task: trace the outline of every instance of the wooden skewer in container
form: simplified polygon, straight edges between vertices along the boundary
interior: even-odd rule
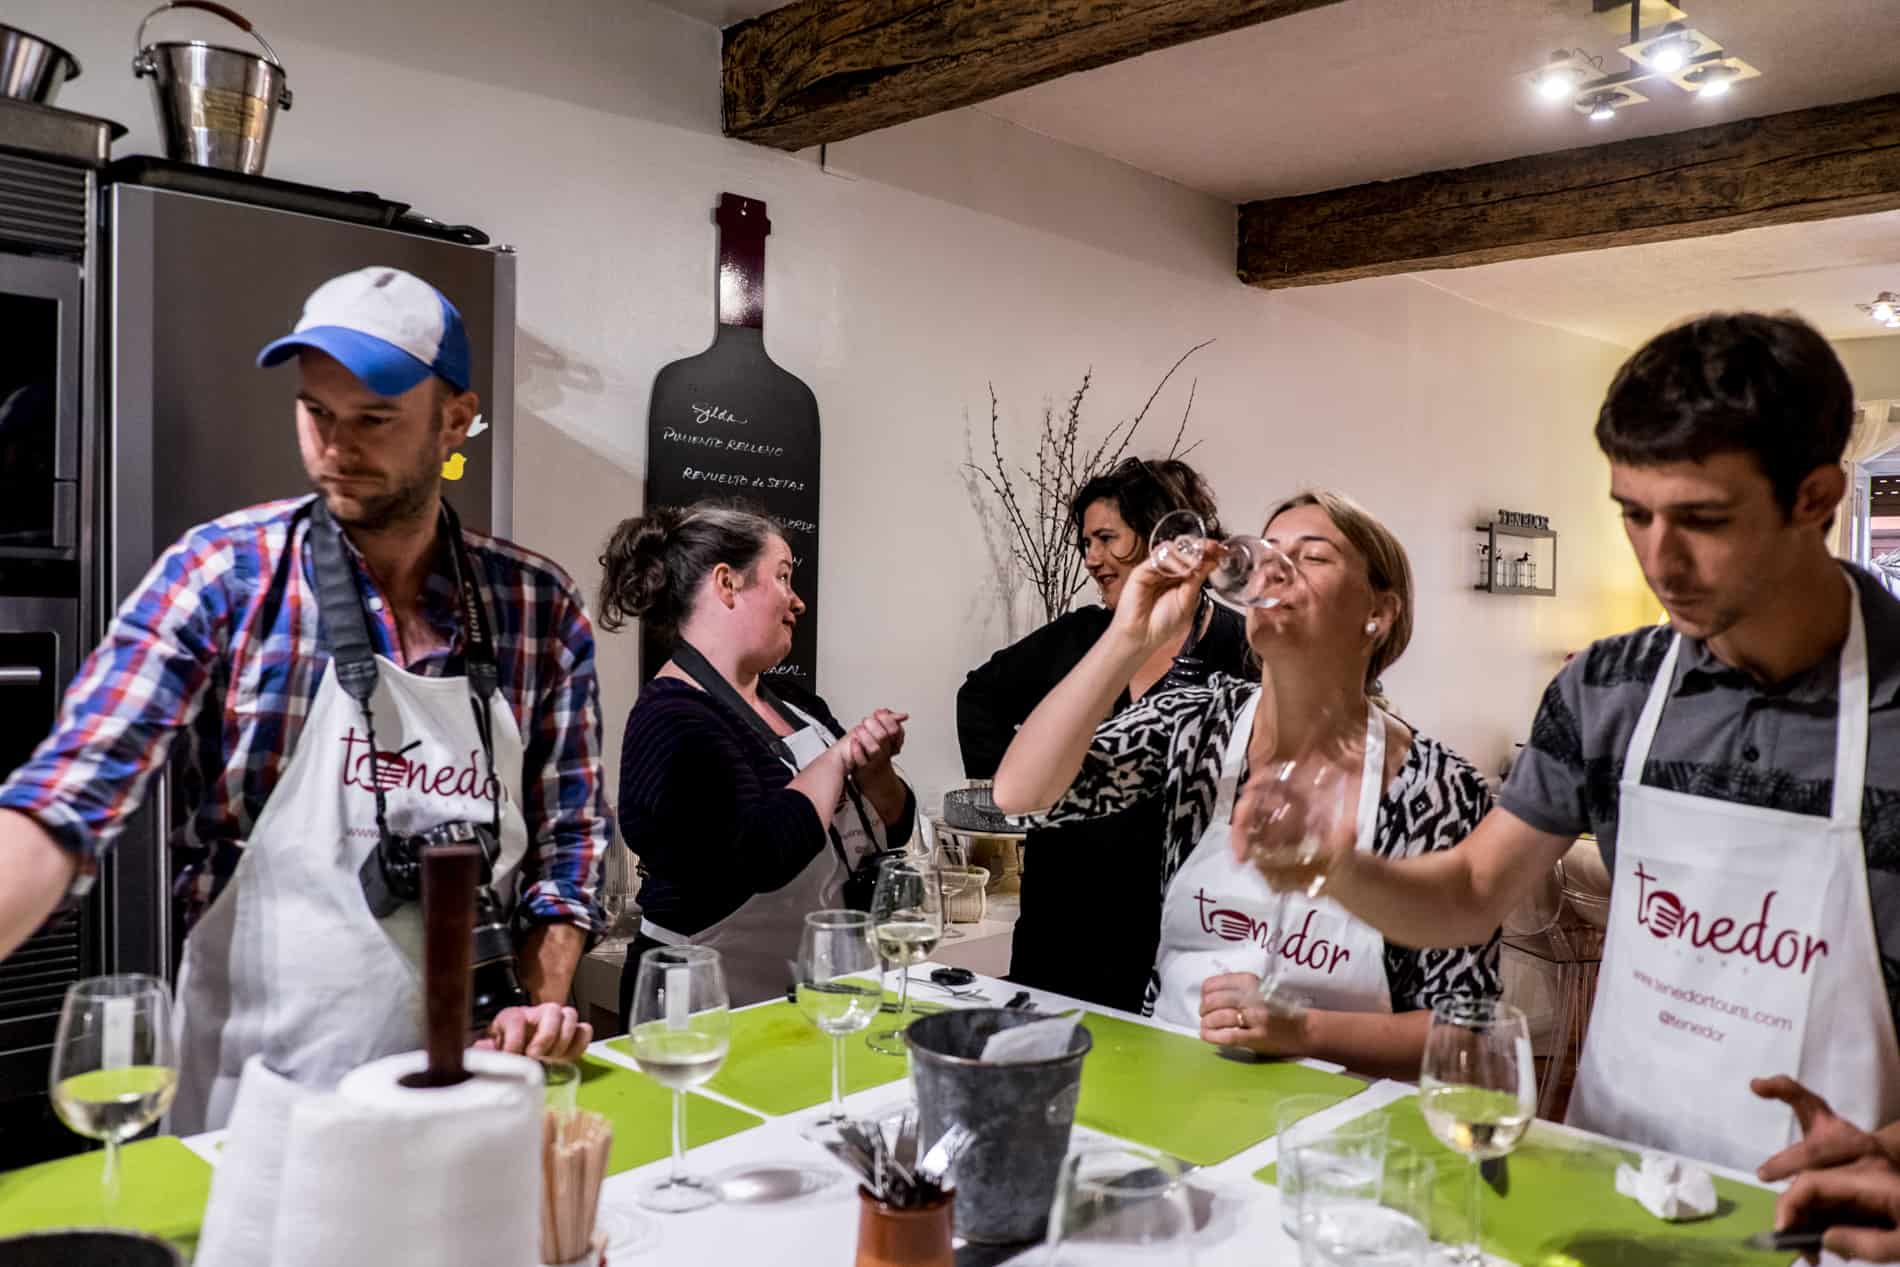
[[[600,1195],[612,1139],[612,1127],[606,1118],[592,1111],[548,1109],[543,1124],[543,1197],[541,1227],[541,1253],[545,1264],[566,1266],[594,1262],[598,1255],[593,1236]]]

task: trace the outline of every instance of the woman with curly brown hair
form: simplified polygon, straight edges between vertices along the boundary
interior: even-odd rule
[[[735,506],[701,502],[685,509],[660,507],[619,524],[603,552],[599,623],[610,631],[635,618],[673,641],[672,657],[642,689],[627,721],[621,756],[619,819],[627,844],[640,861],[643,934],[629,952],[622,984],[623,1016],[640,952],[654,944],[715,946],[721,953],[734,1006],[784,993],[807,912],[844,905],[845,881],[870,857],[910,837],[916,800],[891,763],[904,744],[906,715],[879,708],[847,732],[821,699],[786,682],[761,679],[790,652],[794,625],[806,606],[792,588],[793,555],[780,529],[767,517]]]

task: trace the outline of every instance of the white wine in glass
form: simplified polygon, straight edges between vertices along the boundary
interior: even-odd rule
[[[1468,1159],[1467,1214],[1471,1241],[1457,1250],[1458,1263],[1482,1263],[1479,1164],[1505,1156],[1523,1139],[1536,1112],[1535,1074],[1527,1021],[1521,1010],[1491,999],[1450,998],[1435,1004],[1421,1067],[1420,1104],[1427,1125],[1439,1141]]]
[[[630,1044],[637,1067],[672,1091],[672,1164],[667,1178],[643,1190],[636,1199],[647,1208],[666,1213],[690,1211],[718,1202],[718,1188],[685,1172],[684,1091],[711,1078],[725,1061],[730,1042],[729,1002],[719,953],[712,948],[687,945],[651,947],[640,959],[634,992]]]
[[[892,856],[881,863],[871,905],[872,937],[880,958],[898,968],[899,996],[897,1020],[893,1028],[873,1032],[867,1040],[869,1047],[884,1054],[904,1056],[903,1032],[910,1020],[908,992],[909,966],[928,958],[943,936],[944,916],[941,870],[934,860],[908,856]]]
[[[173,1049],[170,991],[155,977],[132,974],[92,978],[72,984],[64,997],[51,1066],[50,1091],[55,1111],[71,1131],[105,1143],[102,1187],[109,1220],[119,1189],[118,1147],[158,1121],[169,1108],[177,1088],[178,1074]]]
[[[796,1000],[801,1011],[818,1030],[832,1040],[830,1109],[819,1124],[820,1130],[833,1129],[846,1118],[843,1106],[843,1047],[846,1037],[871,1025],[882,1000],[882,987],[878,977],[878,957],[871,943],[871,917],[865,912],[837,909],[815,911],[805,916],[797,965]]]

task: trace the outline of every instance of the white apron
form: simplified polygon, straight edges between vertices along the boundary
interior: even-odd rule
[[[1871,1130],[1900,1116],[1900,1059],[1874,933],[1859,822],[1867,754],[1869,689],[1864,621],[1855,587],[1849,631],[1841,656],[1833,804],[1828,818],[1734,804],[1642,785],[1644,768],[1671,685],[1682,639],[1676,636],[1653,684],[1625,755],[1619,803],[1615,880],[1597,994],[1567,1121],[1627,1141],[1749,1171],[1796,1139],[1796,1123],[1788,1107],[1752,1095],[1750,1077],[1793,1074],[1848,1120]]]
[[[660,944],[709,946],[719,951],[732,1006],[741,1006],[783,995],[792,980],[805,918],[812,911],[843,906],[843,887],[850,870],[880,847],[848,796],[842,792],[831,819],[845,856],[828,840],[799,874],[777,890],[753,895],[728,916],[689,937],[646,922],[642,931]],[[795,760],[784,762],[795,775],[823,755],[837,739],[820,721],[780,699],[778,706],[805,724],[782,741]]]
[[[416,832],[455,819],[488,824],[494,811],[467,678],[416,676],[378,655],[378,683],[371,703],[380,763],[372,763],[359,707],[342,689],[332,666],[326,668],[317,696],[285,769],[245,843],[235,872],[187,938],[177,987],[180,1083],[167,1130],[183,1135],[224,1125],[246,1057],[260,1052],[271,1069],[302,1085],[327,1089],[358,1064],[422,1045],[421,905],[412,902],[380,922],[367,907],[357,872],[378,841],[372,779],[381,775],[392,833]],[[493,888],[511,906],[528,837],[519,804],[523,743],[511,709],[498,691],[491,699],[493,758],[503,797]]]
[[[1382,936],[1329,898],[1309,899],[1302,894],[1274,894],[1254,867],[1234,861],[1229,845],[1236,790],[1262,695],[1258,688],[1236,722],[1225,753],[1217,801],[1208,828],[1170,884],[1164,899],[1157,963],[1159,989],[1153,1014],[1157,1020],[1198,1029],[1202,982],[1221,972],[1254,971],[1264,978],[1275,944],[1281,966],[1277,986],[1299,995],[1316,1009],[1352,1012],[1391,1012]],[[1370,706],[1357,814],[1357,850],[1373,850],[1384,771],[1384,718],[1379,708]]]

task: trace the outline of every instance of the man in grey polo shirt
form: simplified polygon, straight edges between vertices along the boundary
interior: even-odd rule
[[[1846,487],[1841,458],[1853,423],[1852,387],[1830,346],[1796,319],[1735,314],[1705,317],[1662,333],[1631,357],[1611,384],[1595,427],[1632,548],[1670,623],[1600,641],[1565,667],[1545,693],[1530,738],[1493,811],[1458,849],[1400,862],[1373,858],[1336,841],[1316,863],[1278,862],[1272,784],[1247,789],[1235,834],[1277,888],[1323,883],[1327,893],[1394,941],[1430,947],[1482,941],[1581,832],[1595,832],[1614,876],[1604,961],[1569,1120],[1614,1137],[1750,1170],[1792,1143],[1795,1103],[1807,1128],[1822,1095],[1847,1120],[1874,1129],[1900,1118],[1900,704],[1900,603],[1873,578],[1832,558],[1825,539]],[[1785,1078],[1752,1094],[1751,1078],[1780,1074]]]

